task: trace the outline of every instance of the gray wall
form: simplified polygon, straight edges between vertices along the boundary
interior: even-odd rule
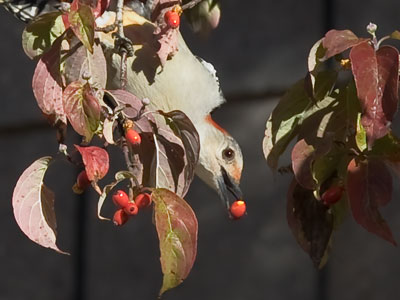
[[[164,299],[272,299],[276,300],[303,299],[398,299],[400,295],[399,275],[400,254],[398,249],[365,231],[349,218],[337,234],[329,264],[323,272],[315,271],[310,260],[295,242],[286,223],[285,214],[285,197],[289,180],[288,176],[272,176],[263,158],[261,146],[266,119],[277,101],[276,91],[280,92],[306,73],[306,59],[309,48],[332,25],[338,29],[348,28],[361,35],[370,20],[379,24],[378,34],[384,35],[399,27],[400,2],[396,1],[336,0],[327,15],[325,2],[317,0],[301,1],[288,0],[274,1],[222,0],[222,18],[220,26],[207,41],[196,39],[185,31],[193,52],[213,63],[218,72],[223,90],[230,100],[214,116],[241,143],[245,159],[242,188],[248,203],[248,217],[234,223],[228,220],[217,196],[200,181],[195,180],[187,197],[199,218],[199,244],[197,260],[189,277],[180,287],[166,294]],[[95,299],[155,299],[161,283],[157,237],[151,221],[151,212],[145,212],[120,229],[96,219],[96,196],[91,192],[80,198],[69,192],[77,173],[68,164],[61,162],[56,164],[47,178],[56,195],[56,207],[60,248],[71,252],[72,256],[64,256],[36,245],[24,236],[13,219],[11,203],[13,188],[21,172],[37,157],[56,154],[55,132],[47,127],[33,98],[30,86],[34,65],[22,52],[20,38],[23,27],[6,12],[0,8],[0,84],[2,111],[0,119],[0,187],[2,194],[0,205],[0,300]],[[383,211],[398,241],[400,236],[399,200],[395,196],[393,202]],[[116,158],[112,163],[117,165],[122,163]]]

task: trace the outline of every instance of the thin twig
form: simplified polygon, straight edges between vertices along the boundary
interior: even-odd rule
[[[198,4],[204,0],[193,0],[189,2],[184,5],[181,6],[182,10],[190,9],[197,5]]]
[[[160,152],[157,138],[155,133],[153,133],[153,136],[156,149],[156,164],[155,181],[155,187],[158,188],[158,177],[159,161],[159,152]]]
[[[100,32],[109,33],[115,30],[117,26],[115,23],[114,24],[108,25],[104,27],[100,27],[96,26],[95,29],[95,31]]]
[[[117,28],[117,32],[118,38],[122,40],[125,39],[123,24],[123,12],[124,0],[118,0],[117,4],[116,13],[116,19],[115,23]],[[120,80],[121,80],[120,86],[122,90],[126,88],[127,78],[127,52],[119,44],[119,50],[121,58]]]
[[[122,144],[122,148],[124,156],[125,161],[129,172],[133,175],[135,174],[135,166],[133,162],[132,161],[131,153],[127,142],[125,137],[123,135],[121,138]],[[138,187],[141,186],[134,175],[131,179],[132,186],[134,185]]]
[[[121,62],[120,79],[120,83],[121,89],[125,90],[126,89],[127,81],[127,51],[126,53],[125,51],[121,53]]]
[[[123,12],[124,0],[118,0],[116,10],[116,23],[118,35],[121,37],[124,37],[123,20]]]
[[[127,58],[132,55],[131,50],[126,48],[126,45],[122,44],[127,42],[124,32],[123,23],[123,12],[124,0],[118,0],[116,10],[116,18],[115,25],[117,28],[117,39],[121,39],[118,45],[118,50],[120,54],[121,58],[120,71],[120,88],[124,90],[126,89],[127,81]],[[129,172],[133,175],[135,174],[135,164],[134,159],[131,154],[131,150],[125,138],[124,133],[123,125],[125,121],[125,116],[121,113],[118,119],[120,132],[121,134],[122,148],[124,155],[125,161]],[[134,186],[139,187],[140,185],[138,181],[134,175],[130,180],[132,188]],[[131,189],[130,195],[132,191]]]

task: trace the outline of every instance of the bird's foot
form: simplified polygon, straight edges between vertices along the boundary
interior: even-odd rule
[[[121,54],[126,53],[127,57],[132,57],[134,54],[134,50],[132,41],[130,39],[120,35],[117,33],[113,33],[113,36],[115,40],[115,48],[119,54]]]

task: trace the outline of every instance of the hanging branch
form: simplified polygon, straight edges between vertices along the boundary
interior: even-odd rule
[[[127,58],[133,56],[134,50],[131,41],[125,37],[123,25],[123,12],[124,0],[118,0],[116,10],[116,16],[115,25],[117,28],[117,32],[118,33],[114,34],[115,38],[115,46],[118,50],[121,57],[120,72],[120,88],[124,90],[126,89],[127,79]],[[118,126],[121,136],[121,145],[125,160],[127,168],[130,173],[134,174],[135,170],[135,162],[131,152],[131,150],[125,137],[125,133],[124,126],[127,121],[125,117],[121,113],[118,119]],[[134,176],[130,178],[131,186],[139,186],[139,183]],[[132,198],[132,189],[130,189],[130,195]]]

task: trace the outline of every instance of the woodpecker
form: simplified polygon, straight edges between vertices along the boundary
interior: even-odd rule
[[[178,50],[171,59],[167,61],[163,67],[154,62],[154,51],[150,47],[134,45],[135,55],[127,59],[127,82],[126,89],[137,97],[150,99],[150,109],[168,111],[181,110],[190,118],[199,134],[200,140],[200,155],[198,164],[195,170],[196,175],[218,193],[228,210],[232,199],[237,200],[243,198],[239,186],[243,165],[243,159],[240,147],[233,137],[213,120],[210,113],[225,101],[221,91],[216,73],[212,65],[192,54],[178,30]],[[121,59],[114,49],[114,40],[111,33],[98,32],[106,54],[108,69],[107,89],[116,89],[120,87],[120,80],[119,76]],[[148,40],[152,39],[153,31],[155,25],[132,10],[127,8],[124,13],[124,24],[126,37],[134,41],[137,40],[137,35],[150,35]],[[115,23],[115,12],[106,12],[103,16],[97,19],[97,25],[101,27]],[[136,29],[130,31],[130,26]],[[33,0],[19,0],[28,2]],[[15,9],[10,9],[15,13]]]
[[[150,109],[160,109],[164,111],[181,110],[190,118],[199,134],[200,140],[200,157],[195,172],[203,181],[217,192],[229,209],[232,197],[236,200],[243,198],[239,186],[243,165],[243,159],[240,147],[233,137],[213,120],[210,114],[213,110],[222,104],[225,100],[220,89],[219,83],[212,65],[193,55],[184,41],[182,36],[178,32],[178,50],[170,60],[162,67],[150,58],[155,54],[150,47],[135,45],[135,56],[128,58],[127,67],[127,82],[126,89],[137,97],[150,99]],[[110,34],[101,33],[100,39],[105,47],[108,64],[108,88],[116,88],[120,87],[120,57],[114,50],[114,42]],[[152,34],[154,25],[131,10],[125,10],[124,15],[125,36],[133,41],[137,40],[138,35]],[[112,24],[115,18],[114,13],[108,12],[98,19],[97,26]]]

